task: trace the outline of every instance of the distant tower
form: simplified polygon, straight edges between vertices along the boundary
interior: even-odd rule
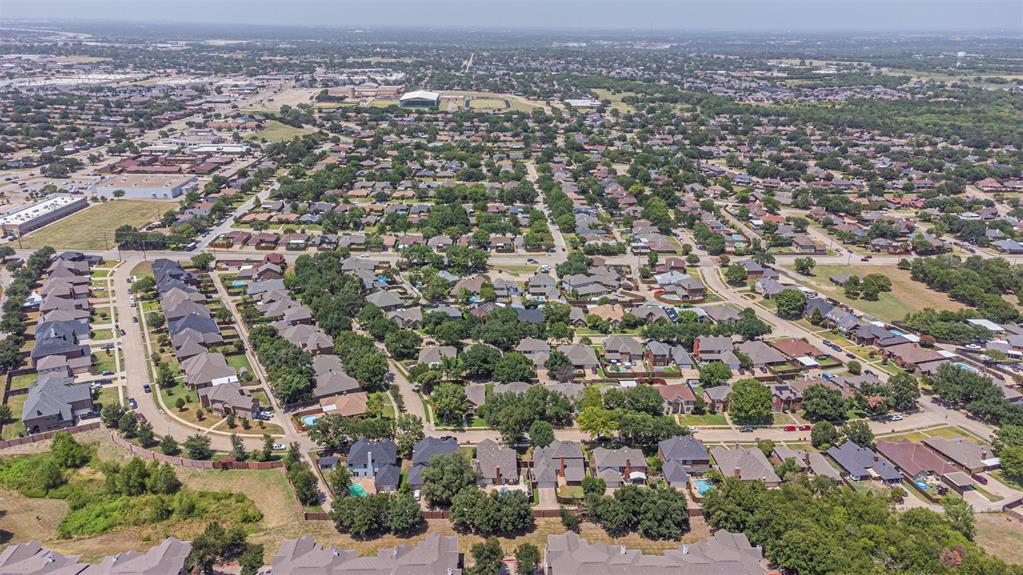
[[[960,52],[957,52],[957,59],[956,66],[957,68],[962,66],[962,61],[965,56],[966,56],[966,52],[962,51],[958,51]]]

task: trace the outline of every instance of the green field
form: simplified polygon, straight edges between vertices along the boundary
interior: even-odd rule
[[[846,303],[856,309],[875,316],[882,321],[891,321],[902,320],[908,313],[928,308],[939,310],[958,310],[965,306],[952,300],[945,294],[929,289],[926,285],[912,280],[908,271],[898,269],[896,266],[878,265],[819,265],[814,268],[813,277],[805,279],[804,284],[824,295]],[[827,277],[838,274],[845,275],[855,274],[861,277],[874,273],[887,276],[892,282],[892,291],[880,294],[877,301],[858,299],[853,300],[845,296],[843,288],[830,282]]]
[[[287,141],[304,135],[312,132],[312,130],[301,128],[297,128],[287,125],[275,120],[271,120],[266,123],[266,127],[262,130],[250,136],[250,138],[263,139],[273,143]]]
[[[115,200],[95,205],[33,232],[23,238],[20,245],[25,249],[35,249],[51,245],[54,249],[100,250],[114,248],[114,231],[125,224],[140,227],[159,219],[166,211],[177,207],[177,202],[138,200]]]

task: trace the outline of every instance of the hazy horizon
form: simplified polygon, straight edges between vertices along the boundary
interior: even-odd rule
[[[175,24],[266,25],[352,27],[607,30],[817,32],[1016,32],[1023,35],[1023,2],[1016,0],[943,1],[913,0],[728,0],[716,2],[705,0],[457,0],[299,0],[292,2],[269,0],[0,0],[0,24],[7,20],[98,21]]]

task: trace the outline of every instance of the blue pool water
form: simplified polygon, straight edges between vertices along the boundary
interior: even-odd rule
[[[242,280],[238,280],[236,281],[232,281],[231,284],[232,287],[239,287],[244,286],[248,283],[247,282]]]
[[[709,491],[714,488],[713,482],[703,479],[695,479],[694,483],[697,489],[699,496],[702,497]]]
[[[352,483],[349,488],[349,495],[357,497],[364,497],[368,495],[365,489],[362,485],[357,483]]]
[[[307,427],[311,427],[316,424],[320,416],[316,415],[307,415],[302,417],[303,426],[304,425]]]
[[[963,363],[956,363],[955,365],[961,369],[971,372],[976,372],[977,370],[971,366],[968,365]]]
[[[921,480],[918,480],[914,482],[916,486],[923,490],[924,490],[928,489],[929,485],[925,482]]]

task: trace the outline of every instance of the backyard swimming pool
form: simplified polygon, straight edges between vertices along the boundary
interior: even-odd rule
[[[714,488],[713,482],[705,479],[695,479],[694,484],[697,490],[700,497],[703,497],[706,493]]]
[[[302,422],[305,427],[310,427],[314,426],[320,417],[319,415],[307,415],[302,417]]]
[[[357,497],[364,497],[368,495],[365,489],[362,485],[357,483],[352,483],[349,488],[349,495]]]

